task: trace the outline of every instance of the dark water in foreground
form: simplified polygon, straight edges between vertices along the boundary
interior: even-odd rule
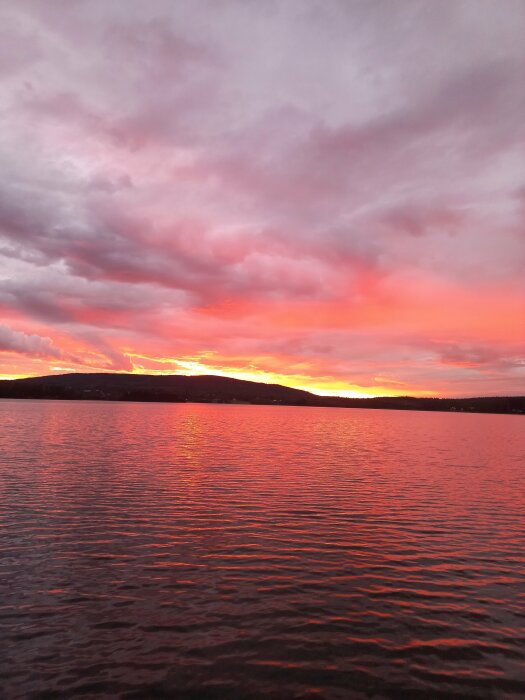
[[[523,417],[312,408],[64,402],[0,401],[0,674],[3,698],[376,698],[517,698],[525,695],[525,421]]]

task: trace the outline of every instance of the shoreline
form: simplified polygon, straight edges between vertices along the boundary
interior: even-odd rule
[[[410,412],[467,414],[506,415],[525,416],[525,409],[484,409],[480,407],[461,407],[402,405],[384,405],[381,399],[349,399],[353,402],[361,401],[366,403],[351,405],[344,405],[320,402],[311,403],[263,402],[237,401],[233,400],[200,400],[193,398],[182,400],[163,398],[86,397],[44,396],[10,396],[0,395],[0,401],[45,401],[104,403],[166,404],[180,405],[185,404],[233,406],[259,406],[305,408],[321,408],[344,409],[389,410]],[[462,401],[469,401],[469,399],[436,399],[432,401],[444,401],[449,402]],[[514,399],[523,399],[523,397],[504,397]],[[373,406],[368,402],[374,401]]]

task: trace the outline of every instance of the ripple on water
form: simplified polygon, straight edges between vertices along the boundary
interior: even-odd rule
[[[525,694],[525,527],[525,433],[522,417],[277,407],[0,401],[0,604],[2,697],[244,698],[521,697]]]

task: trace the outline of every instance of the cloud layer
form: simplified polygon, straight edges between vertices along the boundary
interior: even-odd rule
[[[0,120],[0,375],[13,376],[67,370],[96,370],[217,372],[277,381],[327,392],[465,394],[525,393],[525,19],[525,4],[509,0],[504,13],[492,0],[342,2],[338,0],[152,2],[56,1],[21,0],[1,7]]]

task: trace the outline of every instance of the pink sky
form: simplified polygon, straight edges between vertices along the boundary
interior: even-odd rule
[[[13,377],[69,371],[112,371],[218,373],[341,394],[487,395],[525,394],[525,4],[520,0],[400,0],[331,0],[67,1],[19,0],[1,3],[0,28],[0,377]]]

